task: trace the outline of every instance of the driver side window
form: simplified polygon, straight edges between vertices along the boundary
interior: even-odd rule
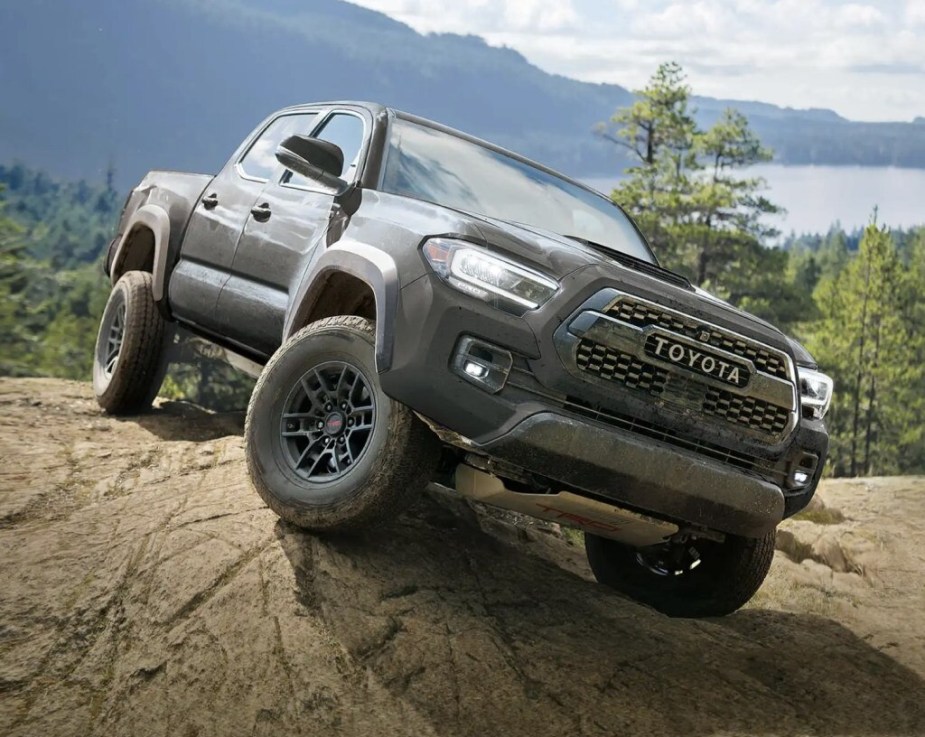
[[[352,183],[356,178],[360,155],[363,145],[365,128],[363,120],[356,115],[347,113],[334,113],[325,122],[320,130],[314,134],[316,138],[336,144],[344,153],[344,167],[340,178]],[[293,172],[288,172],[283,181],[287,184],[298,187],[311,187],[311,181]]]
[[[260,180],[269,180],[279,165],[275,157],[277,147],[287,137],[297,134],[310,134],[316,122],[317,113],[299,113],[281,116],[272,121],[264,130],[243,156],[238,163],[239,171],[249,178]]]

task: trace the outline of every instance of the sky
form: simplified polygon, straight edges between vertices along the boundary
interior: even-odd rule
[[[351,0],[356,3],[385,13],[421,32],[449,32],[480,35],[491,45],[513,47],[541,69],[586,81],[615,83],[638,90],[661,61],[676,60],[684,66],[695,94],[721,98],[758,100],[796,108],[823,107],[855,120],[908,120],[925,115],[925,0],[883,0],[879,2],[845,2],[835,0]]]

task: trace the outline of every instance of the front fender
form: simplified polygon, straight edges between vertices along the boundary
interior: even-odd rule
[[[152,271],[153,285],[152,289],[155,302],[160,302],[164,296],[166,266],[170,233],[170,220],[167,211],[155,204],[148,204],[141,207],[134,213],[117,246],[110,271],[111,280],[114,285],[126,271],[138,266],[133,257],[139,259],[143,257],[132,253],[132,244],[140,229],[145,228],[153,234],[153,254]]]
[[[368,285],[374,293],[376,307],[376,366],[380,373],[386,371],[391,367],[393,355],[393,329],[399,301],[400,287],[397,267],[392,257],[377,247],[351,239],[342,239],[327,248],[308,270],[293,298],[284,326],[283,341],[287,339],[306,323],[323,291],[330,275],[337,272],[346,273],[359,279]]]

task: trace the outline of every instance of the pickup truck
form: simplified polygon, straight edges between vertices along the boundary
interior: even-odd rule
[[[247,468],[257,492],[282,519],[317,533],[356,530],[394,517],[428,486],[583,530],[590,567],[600,582],[672,616],[720,616],[736,610],[756,592],[770,567],[776,526],[809,503],[822,472],[829,443],[824,418],[833,387],[804,348],[770,325],[707,294],[662,266],[631,219],[612,200],[538,163],[440,124],[374,103],[334,102],[291,107],[272,114],[247,137],[216,176],[151,171],[129,195],[104,265],[114,287],[101,320],[94,364],[94,388],[100,404],[109,413],[136,413],[148,407],[159,388],[165,365],[165,337],[178,325],[226,350],[229,361],[259,377],[248,407],[245,429]]]

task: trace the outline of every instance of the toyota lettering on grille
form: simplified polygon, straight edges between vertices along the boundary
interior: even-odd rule
[[[746,366],[698,349],[684,343],[676,342],[660,335],[655,334],[648,337],[645,344],[645,350],[649,354],[695,372],[718,379],[726,383],[742,388],[749,382],[750,372]]]

